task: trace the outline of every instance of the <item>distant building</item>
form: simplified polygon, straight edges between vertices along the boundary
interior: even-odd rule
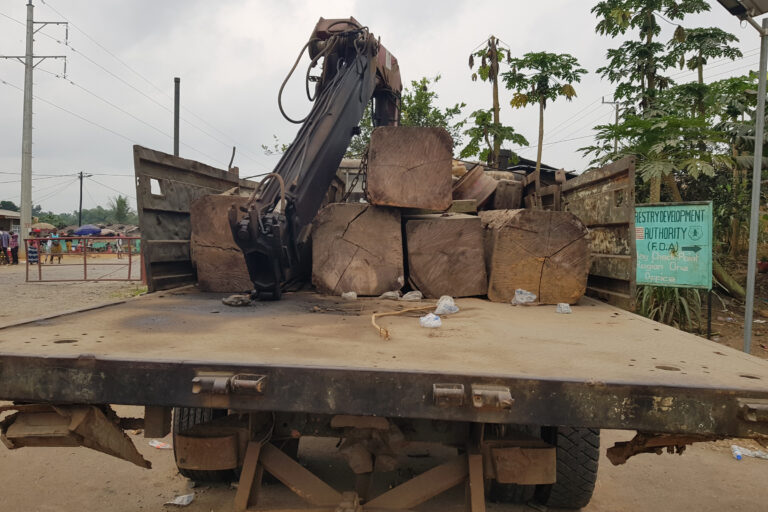
[[[5,231],[9,231],[13,232],[20,233],[20,213],[8,210],[0,209],[0,230]]]

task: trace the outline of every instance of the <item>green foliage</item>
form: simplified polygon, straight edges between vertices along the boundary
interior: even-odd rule
[[[125,223],[132,212],[128,202],[128,198],[125,196],[119,195],[109,200],[109,206],[112,216],[117,223]]]
[[[461,144],[462,134],[462,129],[466,121],[457,120],[466,104],[462,102],[446,108],[441,109],[435,106],[439,97],[431,87],[440,80],[442,76],[438,75],[433,78],[424,77],[419,80],[411,81],[410,88],[406,87],[402,94],[401,101],[401,117],[400,122],[401,126],[442,127],[450,133],[456,147]]]
[[[700,330],[702,317],[701,313],[702,307],[701,295],[698,289],[660,287],[648,286],[638,286],[637,295],[637,310],[641,315],[653,320],[682,329],[691,331],[695,329]]]
[[[261,147],[264,154],[269,156],[281,154],[288,150],[289,144],[281,143],[277,136],[273,134],[273,141],[271,145],[261,144]]]
[[[529,144],[525,137],[515,131],[513,127],[493,122],[493,112],[490,110],[477,110],[470,115],[473,124],[463,133],[469,137],[467,145],[460,151],[460,158],[467,158],[477,156],[482,160],[488,162],[491,160],[491,154],[493,150],[493,141],[494,137],[501,141],[502,146],[505,141],[509,141],[519,146],[526,146]],[[517,156],[514,152],[512,155],[513,161],[517,161]]]
[[[500,74],[507,89],[517,91],[511,103],[513,107],[522,107],[530,103],[542,104],[545,109],[547,101],[554,101],[561,96],[570,101],[576,94],[573,84],[580,82],[582,75],[587,73],[586,69],[580,67],[576,58],[569,54],[559,54],[544,52],[528,52],[521,58],[512,58],[508,60],[511,70]]]
[[[451,135],[454,141],[454,147],[460,146],[463,125],[465,121],[457,120],[466,104],[461,103],[442,109],[436,105],[439,98],[433,87],[441,78],[439,74],[433,78],[424,77],[419,80],[411,81],[411,85],[403,90],[401,97],[400,126],[440,127],[445,128]],[[366,151],[373,128],[370,103],[366,108],[359,124],[360,128],[360,134],[353,137],[345,156],[349,158],[359,157]]]
[[[637,30],[637,37],[624,41],[619,48],[609,49],[607,54],[608,60],[606,65],[598,69],[599,73],[616,85],[615,99],[639,103],[643,109],[652,108],[657,92],[665,89],[671,85],[671,80],[662,74],[670,65],[670,55],[666,50],[665,45],[655,40],[662,30],[657,20],[660,15],[669,20],[682,20],[686,15],[710,10],[710,5],[704,0],[605,0],[597,3],[591,10],[598,19],[596,29],[598,33],[614,38],[625,34],[631,30]],[[678,27],[672,40],[681,40],[685,37],[682,28]]]
[[[738,42],[738,38],[732,34],[715,27],[708,28],[695,28],[684,31],[684,37],[671,39],[667,44],[669,51],[667,58],[667,64],[673,66],[679,63],[681,70],[684,66],[691,70],[695,70],[706,65],[709,58],[727,58],[732,60],[743,57],[742,52],[733,45]]]
[[[14,202],[5,200],[1,200],[3,201],[0,201],[0,209],[17,212],[21,210],[20,209]]]

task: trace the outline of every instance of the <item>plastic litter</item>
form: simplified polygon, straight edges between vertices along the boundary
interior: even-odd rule
[[[154,439],[148,442],[149,446],[153,447],[157,449],[172,449],[172,447],[170,444]]]
[[[556,313],[568,314],[572,313],[571,306],[567,303],[558,303],[556,309]]]
[[[400,300],[407,301],[418,301],[422,300],[423,296],[422,292],[415,290],[417,291],[412,291],[405,294]]]
[[[743,447],[736,445],[731,445],[731,450],[733,455],[736,460],[742,460],[743,456],[746,456],[755,458],[768,459],[768,452],[760,450],[753,450]]]
[[[454,299],[450,296],[444,295],[438,300],[434,314],[439,315],[447,315],[455,313],[459,311],[459,307],[455,305]]]
[[[188,506],[194,500],[195,494],[191,493],[192,494],[181,495],[177,496],[172,500],[165,503],[165,505],[184,506]]]
[[[440,317],[432,313],[428,313],[427,315],[420,317],[419,321],[421,326],[427,328],[434,328],[441,327],[442,322]]]
[[[401,295],[399,291],[395,290],[396,291],[391,291],[385,292],[378,297],[380,299],[399,300]]]
[[[222,299],[222,303],[229,306],[236,307],[242,307],[249,306],[253,303],[249,294],[236,294]]]
[[[344,300],[356,300],[357,296],[356,292],[352,291],[348,291],[350,292],[343,292],[340,297]]]
[[[515,295],[511,302],[513,305],[517,305],[528,304],[532,303],[536,300],[537,296],[529,291],[521,289],[515,289]]]

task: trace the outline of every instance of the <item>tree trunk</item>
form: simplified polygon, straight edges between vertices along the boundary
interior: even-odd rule
[[[650,183],[650,192],[649,203],[659,203],[661,199],[660,195],[661,195],[661,178],[651,178]]]
[[[669,189],[672,195],[675,202],[682,202],[683,200],[675,179],[673,173],[665,174],[663,178],[665,184]]]
[[[489,39],[490,57],[490,73],[489,77],[492,83],[493,93],[493,123],[498,126],[500,119],[499,113],[500,109],[499,104],[498,75],[498,53],[495,36]],[[498,167],[501,142],[497,134],[493,136],[493,146],[491,150],[491,154],[488,165],[495,168]]]
[[[734,298],[745,299],[745,291],[743,287],[725,271],[721,265],[715,260],[713,260],[713,273],[715,277],[719,282]]]
[[[741,228],[739,219],[734,216],[731,221],[731,230],[729,244],[729,256],[736,256],[740,250],[741,246]],[[741,171],[736,163],[733,168],[732,179],[733,191],[736,192],[741,185]],[[734,144],[731,144],[734,159],[739,153]]]
[[[538,143],[537,158],[536,167],[535,171],[538,175],[540,171],[542,158],[542,153],[544,133],[544,118],[545,100],[543,97],[540,101],[539,129],[538,136]]]

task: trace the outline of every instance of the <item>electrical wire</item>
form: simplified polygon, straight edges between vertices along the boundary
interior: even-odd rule
[[[89,180],[103,187],[118,193],[118,194],[127,196],[136,200],[136,196],[132,194],[122,191],[119,190],[100,182],[90,177],[88,177]]]
[[[44,0],[41,2],[78,31],[102,50],[113,58],[131,72],[168,99],[173,99],[167,92],[160,88],[138,71],[132,67],[91,36],[81,28],[73,23],[65,16],[48,2]],[[240,153],[254,162],[266,168],[272,167],[261,161],[248,151],[237,141],[234,138],[220,130],[190,109],[182,106],[181,110],[185,111],[197,119],[204,124],[233,142],[240,148]],[[229,147],[233,145],[215,137],[189,121],[180,115],[181,120],[216,141]],[[56,40],[59,44],[63,44],[60,41]],[[82,52],[78,52],[83,56]]]

